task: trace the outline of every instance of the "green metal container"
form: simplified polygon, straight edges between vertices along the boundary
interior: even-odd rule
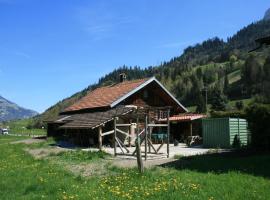
[[[246,146],[249,142],[249,137],[248,124],[246,120],[245,119],[233,118],[209,118],[207,119],[203,119],[202,122],[203,142],[203,146],[209,148],[229,148],[233,147],[234,142],[236,137],[237,138],[241,146]]]

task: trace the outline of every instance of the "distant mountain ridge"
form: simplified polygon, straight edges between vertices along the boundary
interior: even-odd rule
[[[270,8],[265,12],[264,19],[265,20],[270,20]]]
[[[1,96],[0,97],[0,122],[3,121],[7,121],[11,120],[27,118],[32,117],[38,114],[37,112],[29,109],[24,109],[26,108],[21,107],[14,103],[8,100]]]

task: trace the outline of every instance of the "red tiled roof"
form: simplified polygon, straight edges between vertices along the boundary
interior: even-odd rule
[[[138,79],[140,80],[127,81],[110,86],[102,87],[96,89],[90,92],[84,97],[69,107],[65,109],[65,112],[72,111],[74,111],[84,109],[96,108],[101,107],[105,107],[109,106],[114,102],[131,91],[135,89],[139,86],[147,81],[149,79]]]
[[[170,117],[169,116],[169,121],[190,121],[198,119],[207,117],[207,115],[202,114],[198,114],[188,113],[186,114],[174,115]],[[163,121],[163,120],[164,119],[160,120]],[[165,118],[164,120],[166,120]]]

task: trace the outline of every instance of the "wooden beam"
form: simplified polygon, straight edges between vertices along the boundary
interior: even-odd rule
[[[116,118],[114,118],[114,133],[113,138],[114,152],[114,156],[118,155],[117,154],[116,149],[117,146],[116,141]]]
[[[190,136],[194,135],[193,134],[192,128],[193,130],[192,125],[192,121],[190,121]]]
[[[141,135],[145,130],[144,128],[140,133],[137,134],[137,137]]]
[[[160,149],[161,149],[164,144],[164,143],[163,141],[159,147],[158,146],[157,153],[158,153]]]
[[[120,148],[123,154],[125,153],[122,147],[122,146],[119,141],[117,137],[116,136],[116,141],[118,144],[118,145]]]
[[[132,125],[133,124],[116,124],[116,127],[128,127]]]
[[[102,137],[108,135],[115,133],[114,132],[114,130],[110,130],[112,131],[105,132],[101,134]]]
[[[167,124],[148,124],[148,127],[167,127],[169,125]]]
[[[102,148],[102,127],[101,125],[98,129],[98,135],[99,149],[101,152]]]
[[[152,148],[156,154],[158,153],[156,149],[154,147],[150,139],[148,137],[149,147],[153,147]]]
[[[116,128],[116,131],[121,133],[127,136],[128,137],[130,137],[128,133]]]
[[[123,149],[124,148],[127,152],[128,154],[129,152],[129,151],[126,147],[124,143],[117,137],[116,138],[119,144],[120,143]]]

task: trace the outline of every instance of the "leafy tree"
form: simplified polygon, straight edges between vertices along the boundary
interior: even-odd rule
[[[237,57],[235,55],[231,55],[229,60],[231,64],[232,64],[237,61]]]
[[[246,110],[247,118],[249,123],[249,127],[251,131],[251,142],[253,147],[256,148],[261,149],[270,150],[270,122],[269,124],[270,118],[270,105],[257,104],[253,104],[246,108]]]

